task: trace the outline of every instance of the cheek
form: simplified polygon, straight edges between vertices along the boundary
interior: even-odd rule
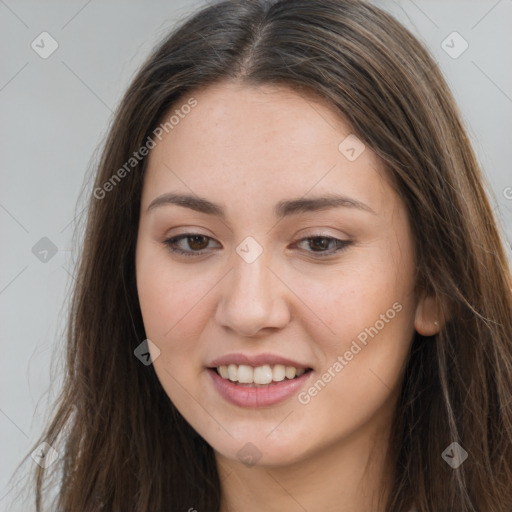
[[[354,262],[320,282],[311,279],[309,283],[303,280],[299,291],[313,307],[315,313],[328,328],[320,327],[310,332],[311,337],[322,350],[324,357],[320,374],[327,372],[317,388],[322,389],[324,384],[331,390],[323,396],[325,400],[336,400],[336,396],[350,395],[351,407],[372,409],[370,402],[374,405],[382,401],[399,380],[414,332],[414,315],[412,267],[405,261],[390,254],[389,258],[382,257],[382,250],[379,258],[376,250],[376,257]]]
[[[325,361],[316,378],[297,398],[303,408],[302,420],[308,422],[307,418],[314,418],[314,423],[326,431],[325,438],[331,435],[344,437],[361,428],[379,416],[385,425],[390,419],[401,381],[404,367],[413,334],[413,322],[410,307],[398,302],[391,302],[395,295],[379,297],[378,304],[356,303],[362,308],[358,311],[353,302],[340,300],[353,315],[342,313],[334,327],[337,334],[328,341],[322,339]]]
[[[334,348],[349,337],[355,336],[366,328],[371,326],[397,302],[403,305],[410,301],[410,289],[413,281],[404,273],[398,278],[397,264],[376,254],[376,258],[354,258],[355,261],[331,269],[327,272],[317,273],[310,275],[297,273],[286,275],[287,280],[294,283],[293,290],[296,295],[305,305],[304,311],[318,326],[315,338],[322,334]],[[394,317],[395,311],[391,310],[388,316]]]
[[[147,336],[151,339],[151,336],[167,345],[180,331],[180,336],[199,326],[198,316],[203,315],[206,302],[203,298],[215,284],[215,280],[209,275],[199,276],[196,268],[191,265],[178,265],[170,261],[164,250],[160,251],[142,246],[137,248],[137,287],[140,305]],[[191,336],[192,332],[186,335]]]
[[[165,252],[156,250],[149,243],[149,247],[141,245],[137,247],[136,268],[138,296],[146,335],[158,348],[160,352],[158,357],[154,359],[153,365],[158,378],[167,395],[180,410],[187,410],[187,402],[190,398],[184,390],[188,388],[200,369],[200,362],[194,357],[201,328],[200,316],[207,314],[205,310],[206,302],[201,301],[209,284],[208,280],[195,279],[186,266],[182,272],[175,263],[171,264]]]

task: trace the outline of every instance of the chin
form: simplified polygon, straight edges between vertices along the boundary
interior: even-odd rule
[[[261,429],[254,428],[254,436],[249,429],[243,436],[225,437],[221,440],[204,437],[217,454],[226,459],[243,464],[249,467],[255,466],[262,467],[274,468],[291,465],[299,461],[306,456],[307,447],[304,444],[303,439],[296,439],[288,438],[288,442],[284,445],[280,439],[270,440],[266,435],[261,433]]]

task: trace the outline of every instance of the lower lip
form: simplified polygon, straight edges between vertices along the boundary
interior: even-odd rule
[[[218,392],[224,399],[233,404],[242,407],[250,407],[254,408],[273,405],[289,398],[298,392],[299,390],[311,376],[312,370],[307,371],[299,377],[292,379],[270,384],[266,387],[250,387],[238,385],[227,379],[223,379],[214,369],[207,369]]]

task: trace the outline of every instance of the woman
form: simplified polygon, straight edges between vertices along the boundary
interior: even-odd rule
[[[75,511],[269,511],[278,510],[511,512],[512,508],[512,291],[507,260],[483,186],[481,173],[448,88],[436,64],[419,42],[390,15],[360,0],[226,1],[203,9],[175,31],[154,52],[132,82],[118,110],[98,168],[70,320],[66,384],[52,422],[41,439],[60,453],[55,462],[37,473],[37,510],[43,507],[43,483],[60,469],[58,495],[50,510]]]

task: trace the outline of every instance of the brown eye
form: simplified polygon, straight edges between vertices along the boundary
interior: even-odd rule
[[[314,236],[312,237],[308,237],[301,240],[295,245],[299,246],[303,245],[305,252],[313,253],[315,257],[326,257],[331,256],[345,249],[353,243],[348,240],[340,240],[336,238],[325,236]]]
[[[168,239],[163,242],[171,252],[192,257],[202,255],[208,250],[209,243],[215,241],[207,236],[195,233],[188,233],[176,236]]]
[[[314,250],[315,251],[319,250],[321,251],[329,249],[330,242],[334,240],[334,239],[326,237],[315,237],[309,239],[310,243],[309,244],[310,248]]]
[[[190,248],[194,250],[201,250],[207,247],[208,245],[208,237],[201,235],[195,235],[191,236],[188,236],[187,239]]]

